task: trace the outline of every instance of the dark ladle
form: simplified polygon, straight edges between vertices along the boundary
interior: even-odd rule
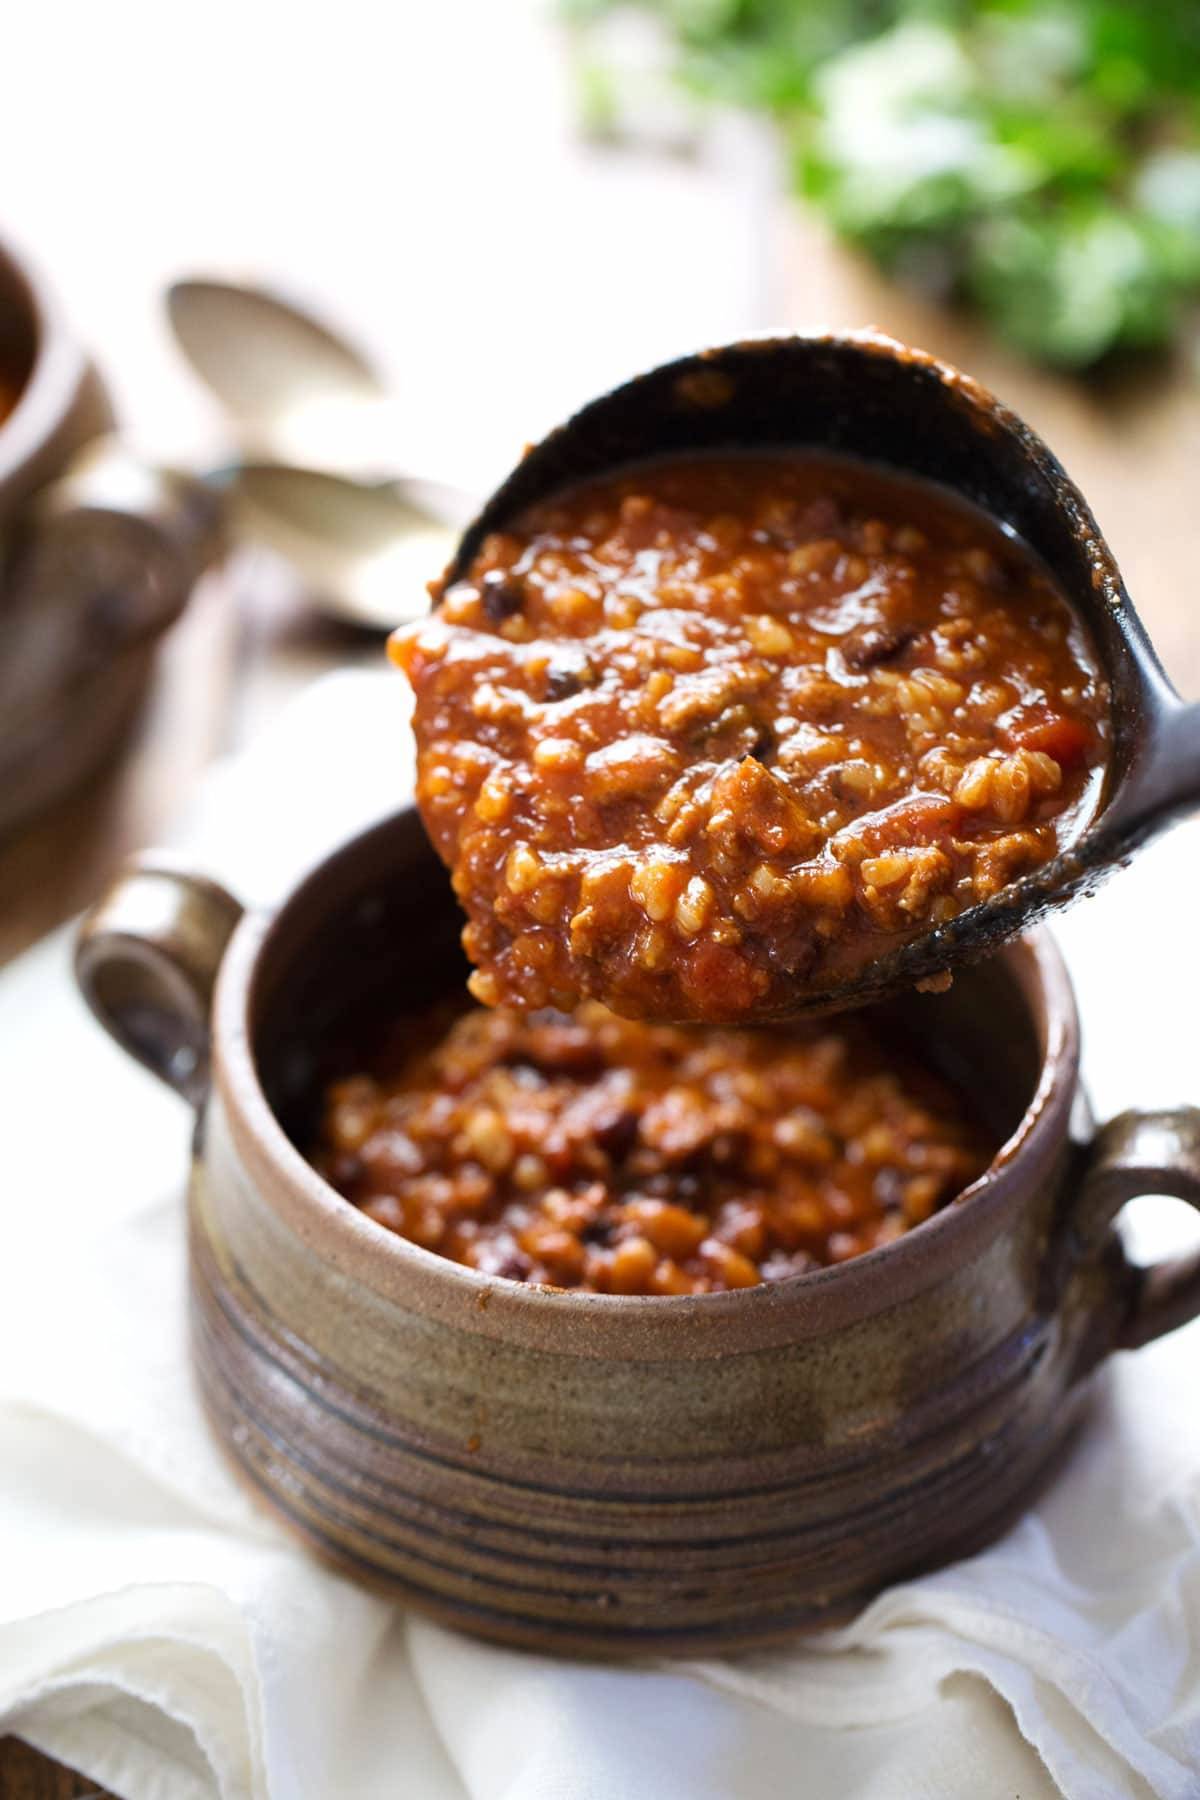
[[[1200,704],[1185,704],[1166,677],[1085,499],[1039,436],[980,385],[944,363],[872,332],[852,334],[757,338],[685,357],[639,376],[589,404],[526,453],[462,536],[448,579],[464,575],[484,538],[554,492],[650,457],[712,449],[821,448],[881,463],[942,484],[967,498],[1019,535],[1040,555],[1087,624],[1111,685],[1113,735],[1109,768],[1092,821],[1058,857],[955,918],[868,964],[847,982],[798,992],[788,1014],[858,1005],[985,955],[1075,896],[1090,892],[1145,841],[1200,801]]]

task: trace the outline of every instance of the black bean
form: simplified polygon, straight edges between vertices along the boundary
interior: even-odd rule
[[[842,641],[840,648],[844,660],[851,668],[863,670],[892,661],[913,641],[917,634],[914,628],[882,625],[860,625],[850,631]]]
[[[486,616],[491,623],[499,625],[522,609],[524,601],[523,589],[517,581],[501,570],[490,570],[483,576],[480,586],[481,605]]]
[[[526,1280],[533,1266],[532,1260],[517,1244],[508,1232],[498,1232],[493,1238],[480,1240],[475,1256],[475,1266],[481,1273],[516,1280]]]
[[[576,662],[561,660],[550,664],[545,674],[545,698],[549,701],[558,701],[570,698],[584,689],[595,684],[595,674],[589,663],[583,658]]]
[[[598,1147],[615,1162],[627,1156],[637,1139],[639,1124],[637,1115],[631,1109],[615,1107],[610,1111],[600,1115],[593,1126],[593,1137]]]

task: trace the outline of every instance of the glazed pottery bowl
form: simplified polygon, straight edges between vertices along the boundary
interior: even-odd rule
[[[273,917],[245,916],[225,891],[163,864],[133,866],[92,910],[79,940],[78,969],[85,995],[110,1031],[199,1110],[190,1192],[191,1314],[196,1371],[214,1428],[242,1473],[317,1551],[343,1570],[443,1620],[505,1643],[576,1653],[708,1652],[766,1642],[847,1617],[884,1583],[982,1547],[1022,1509],[1082,1413],[1091,1371],[1112,1351],[1132,1349],[1200,1311],[1200,1261],[1139,1270],[1127,1263],[1112,1221],[1126,1200],[1141,1192],[1174,1193],[1200,1206],[1200,1113],[1127,1114],[1092,1136],[1078,1088],[1078,1025],[1068,978],[1050,939],[1039,935],[960,975],[946,995],[908,996],[898,1010],[924,1051],[980,1097],[1005,1145],[987,1174],[956,1202],[900,1240],[842,1265],[753,1289],[701,1297],[613,1297],[534,1288],[455,1265],[393,1235],[341,1200],[300,1154],[320,1085],[376,1023],[462,987],[459,914],[411,808],[343,847],[303,882]]]
[[[213,547],[216,505],[200,484],[137,465],[108,438],[114,419],[107,391],[44,283],[0,245],[0,391],[14,402],[0,417],[0,835],[13,829],[56,799],[114,750],[134,716],[147,686],[154,646],[181,610],[197,574]]]
[[[91,362],[68,329],[55,300],[41,281],[20,263],[12,252],[0,245],[0,382],[10,403],[0,421],[0,513],[7,518],[40,487],[59,473],[75,449],[111,426],[113,416],[107,394]]]

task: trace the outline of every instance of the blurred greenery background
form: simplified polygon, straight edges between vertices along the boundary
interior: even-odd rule
[[[950,301],[975,306],[1004,339],[1040,362],[1083,370],[1121,351],[1163,348],[1184,334],[1193,345],[1200,311],[1200,0],[737,0],[558,0],[577,34],[579,89],[585,124],[599,135],[637,134],[664,99],[653,87],[669,79],[676,106],[732,106],[770,115],[783,135],[795,189],[889,273]],[[667,62],[665,77],[625,58],[618,26],[634,14],[652,20]]]

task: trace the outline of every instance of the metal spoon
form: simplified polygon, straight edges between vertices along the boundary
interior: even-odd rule
[[[1126,592],[1118,567],[1083,497],[1041,439],[985,389],[945,364],[869,331],[861,334],[761,338],[690,356],[641,375],[588,405],[526,454],[465,533],[449,568],[450,580],[465,574],[486,533],[503,528],[526,508],[564,487],[650,455],[769,446],[819,447],[884,463],[955,489],[1021,536],[1043,559],[1090,628],[1112,689],[1112,758],[1092,820],[1058,857],[945,924],[930,929],[836,984],[817,988],[798,982],[786,1010],[789,1014],[857,1005],[923,981],[991,951],[1076,895],[1089,891],[1150,837],[1200,802],[1200,704],[1186,704],[1172,687]]]
[[[420,614],[427,604],[426,583],[441,572],[454,549],[457,532],[473,511],[474,501],[449,485],[412,478],[374,487],[323,471],[269,464],[251,464],[231,474],[234,529],[243,537],[265,544],[288,559],[301,574],[316,603],[356,625],[385,630]]]
[[[394,405],[376,371],[358,349],[322,321],[268,290],[209,278],[177,281],[167,292],[167,311],[177,342],[190,364],[227,413],[244,463],[224,473],[223,483],[232,490],[234,531],[284,555],[304,578],[317,605],[354,624],[387,630],[422,610],[425,583],[440,571],[475,503],[446,483],[408,478],[393,481],[398,428]]]
[[[394,403],[368,359],[339,333],[296,305],[265,289],[210,279],[176,281],[167,292],[166,306],[174,337],[195,373],[214,395],[231,422],[238,446],[247,460],[280,462],[377,480],[391,474],[398,437]]]

